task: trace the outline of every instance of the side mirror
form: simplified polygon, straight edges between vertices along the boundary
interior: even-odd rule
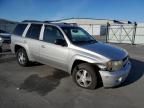
[[[66,46],[66,41],[62,39],[56,39],[55,42],[56,45]]]

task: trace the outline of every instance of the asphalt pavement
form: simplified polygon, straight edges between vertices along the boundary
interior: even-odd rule
[[[23,67],[19,66],[16,60],[15,55],[11,54],[11,52],[7,51],[0,55],[0,108],[144,108],[144,75],[143,77],[144,71],[144,46],[137,45],[119,44],[115,44],[117,45],[126,49],[127,49],[131,58],[132,66],[131,72],[128,77],[126,81],[120,86],[114,88],[110,88],[106,89],[104,87],[100,87],[94,90],[89,90],[78,87],[73,81],[71,76],[65,72],[55,69],[46,65],[35,63],[34,65],[27,67]]]

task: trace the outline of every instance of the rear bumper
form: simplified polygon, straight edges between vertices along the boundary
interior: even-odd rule
[[[104,87],[112,87],[120,85],[123,81],[124,82],[127,77],[129,73],[131,68],[131,64],[130,61],[128,61],[125,67],[124,67],[120,70],[115,72],[103,71],[99,71],[102,78],[103,83]]]

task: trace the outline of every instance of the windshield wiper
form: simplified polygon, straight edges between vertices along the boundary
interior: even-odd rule
[[[95,40],[84,40],[82,41],[76,41],[73,43],[78,44],[90,44],[98,42]]]
[[[88,42],[92,43],[96,43],[98,41],[94,40],[90,40],[86,41],[86,42],[90,43]]]

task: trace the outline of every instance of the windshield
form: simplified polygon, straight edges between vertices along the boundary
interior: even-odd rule
[[[78,27],[62,27],[63,30],[71,42],[75,44],[87,44],[92,42],[92,43],[97,41],[89,34],[84,30],[82,28]]]

